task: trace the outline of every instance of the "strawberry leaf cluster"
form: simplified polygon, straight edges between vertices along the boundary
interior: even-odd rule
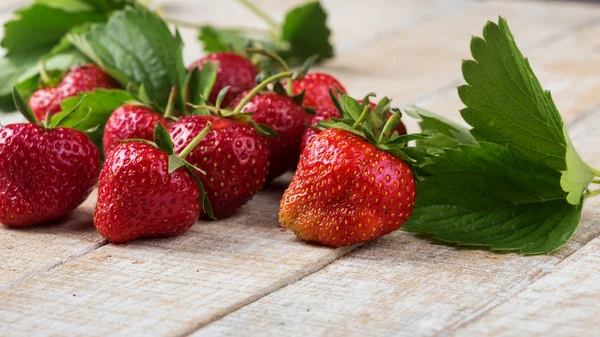
[[[434,155],[430,162],[420,168],[425,172],[417,186],[419,194],[412,217],[403,228],[407,230],[427,234],[441,240],[466,245],[483,246],[498,250],[516,250],[523,254],[550,253],[565,244],[575,231],[580,221],[583,201],[589,194],[588,186],[599,173],[584,163],[573,147],[562,120],[549,92],[543,90],[526,59],[520,52],[505,20],[500,18],[498,24],[490,22],[484,27],[483,38],[474,37],[471,42],[472,60],[463,61],[462,71],[467,84],[458,87],[458,93],[466,108],[461,111],[462,118],[473,128],[468,129],[425,110],[414,108],[409,113],[420,119],[423,132],[432,133],[433,137],[417,141],[417,145]]]
[[[21,93],[27,98],[38,88],[41,80],[40,71],[40,62],[43,61],[50,76],[61,73],[74,66],[89,62],[85,56],[73,47],[64,37],[71,32],[79,32],[87,30],[91,23],[106,22],[113,12],[129,6],[138,6],[134,0],[73,0],[69,1],[55,0],[35,1],[30,7],[15,11],[16,18],[4,24],[4,35],[0,44],[6,51],[6,55],[0,59],[0,111],[14,111],[15,107],[12,98],[12,87],[16,86]]]
[[[247,7],[265,21],[270,28],[265,31],[258,31],[254,29],[230,28],[221,28],[208,25],[200,27],[199,40],[204,44],[204,50],[209,53],[227,51],[232,49],[240,53],[250,46],[256,46],[267,49],[281,56],[291,66],[301,65],[308,57],[316,56],[317,62],[334,57],[334,49],[329,40],[331,33],[327,25],[327,14],[319,1],[310,2],[291,9],[286,14],[282,23],[278,23],[261,10],[248,1],[240,0],[239,2]],[[260,61],[262,70],[276,67],[276,62],[264,56]]]

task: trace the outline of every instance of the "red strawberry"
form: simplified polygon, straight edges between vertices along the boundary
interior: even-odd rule
[[[225,87],[230,86],[228,91],[222,102],[222,106],[228,106],[230,102],[244,91],[249,90],[255,86],[255,78],[258,74],[258,70],[250,60],[238,54],[225,52],[221,52],[208,55],[192,63],[187,69],[191,70],[196,67],[201,66],[208,62],[214,63],[218,62],[219,66],[217,70],[217,76],[209,98],[209,100],[212,104],[216,103],[218,93]]]
[[[61,111],[60,103],[57,99],[57,88],[43,88],[34,92],[32,96],[30,97],[29,104],[37,119],[37,120],[41,121],[45,119],[47,113],[54,114]]]
[[[336,108],[331,99],[329,93],[330,89],[334,90],[337,97],[336,86],[342,93],[346,93],[346,90],[340,82],[332,76],[324,73],[314,73],[310,73],[297,80],[294,80],[292,86],[294,95],[300,94],[303,91],[305,91],[304,101],[303,106],[310,107],[316,109],[317,111]]]
[[[192,139],[204,128],[209,121],[212,125],[212,130],[202,141],[199,145],[187,158],[191,164],[205,171],[208,174],[199,176],[205,188],[214,213],[216,218],[222,218],[232,214],[252,198],[255,193],[262,188],[269,169],[267,140],[257,133],[252,126],[242,122],[226,118],[214,116],[187,116],[172,124],[169,128],[169,132],[173,140],[175,151],[179,151],[188,145]]]
[[[82,92],[87,92],[92,91],[98,88],[118,88],[118,84],[101,69],[95,65],[91,64],[87,64],[72,69],[64,76],[59,85],[55,88],[46,88],[40,89],[34,93],[30,99],[29,103],[37,119],[41,121],[45,119],[47,113],[54,114],[61,111],[60,104],[64,99],[74,96]]]
[[[268,141],[270,152],[270,166],[267,180],[271,180],[279,176],[295,166],[299,157],[299,149],[300,141],[311,117],[305,110],[290,97],[274,93],[257,94],[246,104],[242,108],[241,112],[252,113],[252,119],[256,122],[267,126],[275,130],[279,136],[275,138],[269,138]]]
[[[333,117],[340,117],[340,112],[336,109],[326,109],[324,110],[320,110],[314,115],[313,115],[309,124],[311,126],[317,125],[319,121],[331,119]],[[308,127],[305,131],[301,139],[300,146],[300,153],[302,153],[306,147],[313,139],[317,135],[321,132],[320,130],[312,127]]]
[[[161,115],[155,112],[151,109],[145,106],[128,104],[120,107],[113,112],[107,121],[104,131],[103,140],[103,148],[105,156],[116,147],[120,141],[133,138],[151,140],[153,139],[153,131],[156,124],[161,122],[164,127],[168,125],[167,120]]]
[[[167,236],[180,234],[192,227],[202,211],[202,191],[188,165],[183,159],[206,133],[205,131],[195,139],[191,147],[178,155],[173,153],[172,145],[168,136],[161,124],[156,124],[156,134],[165,134],[156,138],[157,146],[141,141],[121,143],[109,154],[101,172],[98,190],[98,200],[94,214],[94,223],[99,233],[112,243],[123,243],[142,237],[150,237]],[[180,165],[172,166],[178,161]]]
[[[319,121],[331,119],[333,117],[342,117],[337,109],[327,109],[318,111],[312,118],[309,124],[311,126],[317,125]],[[302,153],[306,147],[319,132],[320,134],[320,130],[313,127],[310,127],[306,129],[301,140],[300,149],[300,153]],[[399,122],[401,123],[394,129],[401,135],[407,134],[407,130],[403,122]],[[370,105],[374,110],[377,105],[371,102]],[[388,114],[388,119],[392,114],[391,110]]]
[[[77,130],[59,127],[51,129],[32,123],[10,124],[0,129],[0,223],[9,226],[22,227],[40,223],[64,216],[81,204],[88,197],[97,181],[100,167],[98,150],[85,134]],[[21,97],[16,92],[15,101],[20,100],[16,107],[28,109]],[[28,120],[35,122],[35,118],[30,110],[23,110]]]
[[[341,128],[333,122],[328,123],[331,127],[318,134],[302,153],[296,173],[281,201],[279,217],[281,225],[293,230],[300,239],[314,241],[336,247],[350,245],[379,237],[397,229],[406,222],[413,210],[416,190],[415,180],[409,166],[396,155],[403,151],[403,141],[408,136],[398,136],[391,132],[399,121],[400,115],[396,113],[382,125],[377,122],[372,123],[366,118],[371,109],[361,112],[357,101],[351,113],[342,112],[346,126]],[[365,129],[372,131],[378,141],[372,144],[365,135]],[[382,151],[378,146],[387,149]],[[353,132],[348,131],[352,127]]]

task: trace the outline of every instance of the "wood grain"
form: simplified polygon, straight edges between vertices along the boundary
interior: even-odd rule
[[[405,232],[397,232],[368,244],[339,259],[322,270],[265,297],[197,331],[193,336],[236,336],[244,334],[255,336],[279,335],[296,336],[331,336],[350,335],[373,336],[428,336],[445,335],[478,319],[489,311],[516,296],[541,277],[561,268],[563,260],[600,234],[600,199],[591,199],[585,205],[581,223],[576,233],[566,246],[550,255],[525,257],[514,254],[503,254],[471,249],[462,249],[427,240]],[[572,127],[574,144],[590,164],[600,166],[599,136],[592,135],[600,121],[600,109]],[[598,307],[588,308],[587,301],[578,308],[573,297],[565,309],[557,309],[556,316],[563,310],[571,317],[579,317],[585,322],[584,333],[596,326],[587,310],[597,313]],[[508,326],[499,322],[488,328],[487,323],[493,319],[483,321],[473,333],[504,331],[508,337],[511,331],[502,330]],[[587,284],[597,279],[592,268],[583,281],[585,294],[598,288]],[[565,330],[544,329],[542,336],[560,336]],[[498,316],[514,307],[516,318],[519,312],[528,313],[528,309],[517,310],[513,305],[498,312]],[[538,303],[550,312],[553,301]],[[535,322],[544,322],[542,310]],[[523,336],[531,331],[523,327]],[[595,242],[590,249],[597,251]]]

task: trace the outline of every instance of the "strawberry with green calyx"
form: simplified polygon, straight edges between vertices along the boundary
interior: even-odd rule
[[[0,128],[0,223],[13,227],[22,227],[36,224],[63,217],[87,199],[97,181],[100,168],[99,151],[84,133],[73,129],[61,127],[60,121],[50,124],[50,113],[48,113],[45,121],[39,124],[34,114],[18,91],[13,87],[13,96],[16,106],[30,123],[11,124]]]
[[[166,127],[170,118],[171,120],[174,109],[176,91],[176,87],[173,87],[164,114],[157,113],[149,106],[150,102],[141,103],[139,102],[131,102],[116,109],[111,115],[107,121],[104,131],[103,138],[103,146],[105,158],[115,147],[119,145],[120,141],[130,139],[138,139],[153,140],[153,134],[156,124],[159,123]]]
[[[216,80],[210,93],[209,100],[212,104],[215,104],[219,93],[224,87],[230,87],[227,93],[223,100],[223,105],[227,105],[235,98],[243,92],[252,89],[255,85],[255,78],[258,74],[258,70],[254,64],[248,59],[238,54],[230,52],[221,52],[208,55],[192,63],[187,69],[191,71],[195,68],[201,67],[207,63],[218,64]]]
[[[295,167],[299,156],[299,148],[300,140],[310,120],[311,115],[302,107],[303,94],[291,97],[287,95],[280,83],[275,83],[274,88],[275,92],[259,93],[260,88],[256,87],[242,99],[238,99],[233,102],[231,106],[235,106],[234,112],[239,112],[250,113],[254,122],[267,125],[278,133],[279,137],[275,138],[270,138],[267,140],[270,148],[270,167],[267,181],[273,180],[287,171]]]
[[[281,199],[279,218],[281,225],[294,231],[299,238],[335,247],[350,245],[380,237],[397,229],[405,223],[412,212],[416,195],[415,178],[410,167],[423,161],[426,155],[421,151],[403,147],[408,140],[426,138],[424,134],[400,135],[393,130],[399,126],[401,115],[396,109],[391,117],[387,119],[387,109],[372,109],[368,103],[363,106],[351,97],[344,96],[343,101],[342,117],[320,122],[319,126],[324,130],[313,139],[301,156],[295,176]],[[387,98],[379,103],[385,107]]]
[[[169,130],[176,151],[188,145],[190,141],[208,123],[212,123],[212,130],[186,159],[191,163],[208,173],[199,177],[205,188],[216,218],[223,218],[233,214],[257,193],[262,188],[269,170],[269,149],[267,141],[268,137],[274,137],[278,134],[268,127],[256,123],[248,114],[224,109],[221,108],[222,98],[225,97],[227,88],[223,88],[217,98],[216,107],[204,106],[195,106],[197,112],[204,111],[204,115],[185,116],[178,121],[171,124]],[[256,92],[272,82],[291,75],[291,73],[283,73],[266,80],[257,87]]]
[[[338,102],[340,97],[343,101],[344,94],[338,90],[338,96],[334,95],[332,90],[330,90],[330,95],[332,102],[336,108],[334,109],[327,109],[318,111],[312,118],[310,124],[311,127],[307,128],[302,138],[300,146],[300,153],[302,153],[306,147],[321,130],[316,126],[320,121],[327,120],[334,118],[341,118],[340,110],[344,107]],[[372,110],[376,110],[372,113],[375,115],[380,115],[383,111],[388,111],[388,118],[392,116],[392,112],[390,109],[390,100],[386,98],[383,99],[377,104],[370,102],[370,97],[374,97],[374,94],[369,94],[360,102],[361,106],[368,102]],[[407,134],[406,128],[402,120],[399,125],[395,129],[400,136]]]
[[[42,67],[42,74],[45,87],[35,91],[29,100],[29,104],[34,114],[39,121],[43,120],[48,113],[55,114],[61,111],[60,103],[65,99],[76,95],[83,92],[90,92],[96,89],[101,88],[111,89],[119,87],[118,83],[110,77],[101,69],[97,66],[92,64],[88,64],[75,67],[67,72],[55,88],[51,80]]]
[[[186,158],[211,130],[210,122],[178,155],[174,150],[172,140],[160,122],[154,128],[154,142],[143,140],[131,140],[123,142],[108,155],[101,173],[98,191],[98,201],[94,214],[94,224],[101,235],[109,241],[115,243],[123,243],[143,237],[157,237],[181,234],[190,229],[203,211],[212,216],[211,207],[199,178],[195,175],[195,171],[204,172],[187,162]]]

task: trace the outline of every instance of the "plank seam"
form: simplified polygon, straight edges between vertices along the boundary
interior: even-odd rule
[[[230,314],[267,296],[273,293],[281,290],[325,268],[338,259],[361,247],[362,244],[341,248],[334,250],[329,254],[325,256],[318,261],[298,270],[292,275],[280,279],[267,286],[260,292],[252,296],[246,298],[223,309],[222,312],[198,321],[189,328],[173,336],[178,337],[184,337],[189,336],[199,330],[226,317]]]
[[[435,336],[440,337],[444,337],[449,336],[461,329],[463,329],[479,321],[495,308],[514,298],[527,289],[533,284],[544,277],[553,273],[569,258],[573,255],[596,239],[600,238],[600,236],[591,237],[589,241],[577,247],[572,248],[572,251],[563,257],[555,264],[547,268],[543,268],[535,273],[529,278],[529,282],[513,287],[502,293],[502,295],[509,295],[500,299],[492,300],[485,304],[474,316],[458,322],[447,327],[438,332]],[[584,111],[577,119],[567,123],[568,129],[572,129],[583,123],[593,115],[600,113],[600,103],[599,103]]]
[[[5,292],[25,282],[30,279],[49,271],[53,269],[90,253],[108,244],[109,243],[105,240],[95,244],[83,248],[71,255],[65,258],[56,260],[48,263],[43,266],[32,272],[22,276],[5,285],[0,288],[0,293]]]

